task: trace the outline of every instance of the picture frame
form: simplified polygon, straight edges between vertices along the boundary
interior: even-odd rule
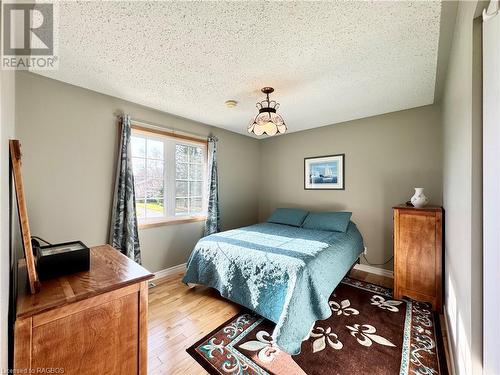
[[[345,154],[335,154],[333,155],[329,155],[310,157],[304,158],[304,190],[345,190]]]

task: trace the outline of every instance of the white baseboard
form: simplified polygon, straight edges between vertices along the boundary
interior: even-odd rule
[[[394,278],[394,274],[393,271],[385,270],[387,269],[378,268],[373,266],[362,264],[355,264],[354,269],[370,273],[387,277],[392,278]]]
[[[456,374],[455,369],[454,352],[453,352],[451,336],[450,335],[451,331],[450,330],[448,316],[446,305],[443,305],[443,312],[446,329],[447,342],[449,358],[449,362],[447,363],[452,367],[447,369],[450,375],[454,375]]]
[[[165,269],[155,272],[155,276],[153,280],[156,280],[164,278],[172,275],[177,273],[184,272],[186,268],[186,263],[185,263]]]

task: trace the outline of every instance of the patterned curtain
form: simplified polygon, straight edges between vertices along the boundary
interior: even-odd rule
[[[126,114],[121,121],[121,135],[117,167],[114,198],[113,202],[111,227],[110,234],[110,244],[128,257],[140,264],[141,259],[135,203],[134,180],[133,176],[131,152],[131,130],[130,117]]]
[[[208,161],[209,183],[208,208],[207,215],[207,220],[205,221],[204,236],[219,232],[220,230],[219,204],[218,199],[218,179],[217,162],[216,158],[218,137],[210,136],[208,139]]]

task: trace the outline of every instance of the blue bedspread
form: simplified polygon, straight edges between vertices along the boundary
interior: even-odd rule
[[[363,239],[355,224],[351,222],[346,233],[312,230],[277,224],[266,223],[254,225],[211,235],[199,240],[189,259],[183,282],[206,285],[217,289],[221,295],[256,312],[277,324],[273,335],[276,344],[291,355],[300,353],[301,342],[308,334],[315,321],[325,319],[331,315],[328,298],[356,260],[363,249]]]

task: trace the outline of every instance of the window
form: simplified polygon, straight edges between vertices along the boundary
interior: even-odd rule
[[[203,202],[204,170],[205,150],[199,146],[176,143],[175,148],[175,161],[176,165],[175,186],[175,215],[189,215],[199,213],[203,211]]]
[[[140,227],[145,227],[151,224],[201,220],[205,219],[206,211],[206,198],[205,185],[207,170],[207,147],[205,142],[187,137],[180,138],[165,132],[148,131],[141,127],[133,126],[131,142],[137,216]]]

